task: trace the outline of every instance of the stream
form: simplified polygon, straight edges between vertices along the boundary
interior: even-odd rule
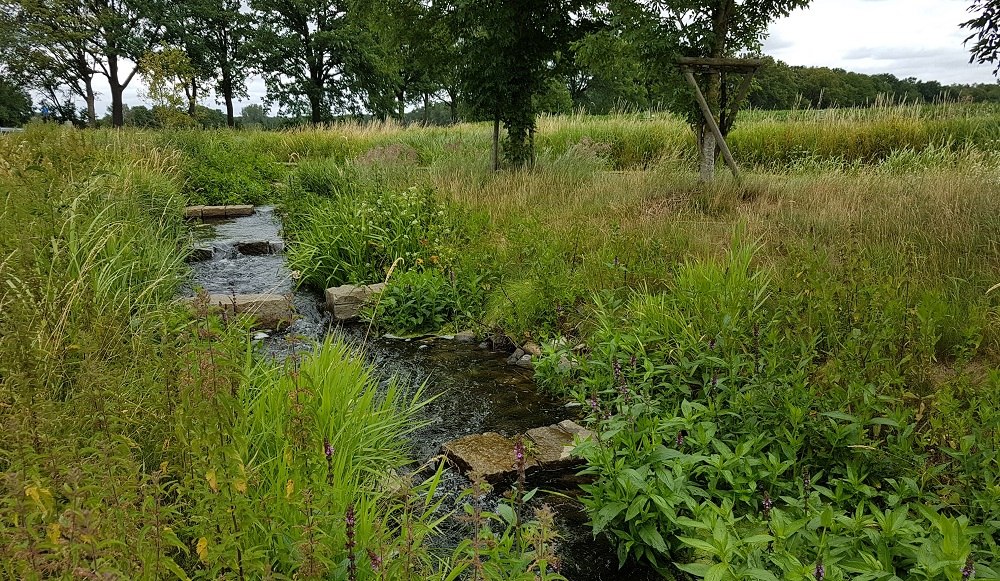
[[[415,389],[426,382],[425,395],[437,398],[425,408],[427,425],[410,436],[413,460],[419,464],[436,455],[443,443],[463,436],[491,431],[510,436],[538,427],[577,417],[574,409],[537,391],[530,371],[506,364],[507,354],[439,338],[407,340],[372,337],[364,343],[364,354],[384,378],[394,377]],[[299,317],[289,328],[277,333],[258,333],[255,338],[260,354],[280,359],[309,348],[331,332],[360,347],[365,338],[366,325],[336,326],[321,308],[322,297],[306,290],[297,290],[282,254],[247,256],[238,251],[239,243],[249,241],[271,241],[274,248],[281,248],[281,228],[273,208],[261,207],[252,216],[192,223],[196,248],[211,249],[211,259],[193,263],[188,295],[199,288],[215,293],[236,294],[265,293],[291,294]],[[560,539],[557,552],[561,560],[560,572],[572,581],[594,581],[618,579],[644,580],[661,578],[648,568],[630,564],[620,570],[614,547],[603,535],[595,539],[581,505],[570,497],[576,490],[562,486],[558,494],[546,494],[544,484],[534,503],[546,503],[554,508]],[[452,509],[459,492],[469,486],[467,478],[448,468],[438,493],[448,495],[443,506]],[[445,526],[443,544],[461,534],[457,527],[451,533]],[[484,508],[490,511],[501,496],[494,492]]]

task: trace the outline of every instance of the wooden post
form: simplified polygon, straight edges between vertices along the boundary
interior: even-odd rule
[[[499,171],[499,144],[500,122],[499,116],[497,115],[494,120],[493,135],[491,166],[493,172]]]
[[[718,142],[724,158],[726,162],[733,174],[737,179],[741,178],[738,167],[726,142],[710,108],[694,76],[690,70],[685,70],[684,75],[688,82],[692,87],[705,119]]]

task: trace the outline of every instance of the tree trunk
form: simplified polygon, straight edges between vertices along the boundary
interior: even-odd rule
[[[453,124],[459,122],[458,113],[458,100],[459,98],[458,91],[453,88],[448,88],[447,91],[449,98],[449,104],[451,116],[451,121]]]
[[[725,56],[731,13],[735,8],[730,0],[721,0],[713,11],[713,42],[710,56],[714,58],[721,58]],[[700,165],[700,179],[704,182],[714,179],[716,161],[718,153],[718,144],[714,134],[705,121],[699,125]],[[717,124],[721,123],[721,113],[722,75],[716,71],[705,75],[707,82],[704,93],[705,99]]]
[[[222,81],[220,87],[222,91],[226,109],[227,121],[227,125],[230,129],[235,127],[233,85],[231,76],[232,74],[228,67],[223,67],[222,74]]]
[[[85,99],[87,107],[87,125],[91,128],[96,128],[96,100],[92,82],[92,78],[87,78],[85,81],[85,92],[86,94]]]
[[[397,119],[401,125],[405,124],[405,90],[400,90],[396,92],[397,106]]]
[[[499,170],[499,145],[500,123],[501,122],[499,114],[497,114],[494,119],[494,123],[492,141],[492,146],[491,169],[495,172]]]
[[[429,95],[427,92],[423,92],[423,105],[424,109],[423,114],[423,125],[425,126],[429,125]]]
[[[185,88],[186,95],[188,99],[188,110],[187,112],[189,117],[194,118],[196,113],[196,109],[198,90],[197,79],[191,79],[190,86]]]
[[[118,75],[118,59],[116,55],[108,55],[108,79],[112,101],[112,125],[119,128],[124,125],[123,92],[125,87],[120,83]]]
[[[311,121],[313,125],[318,125],[322,122],[321,101],[320,96],[313,91],[310,91],[309,97],[311,112]]]
[[[714,180],[716,160],[716,151],[717,145],[715,135],[707,125],[702,124],[700,128],[701,133],[699,141],[700,147],[700,181],[707,182]]]

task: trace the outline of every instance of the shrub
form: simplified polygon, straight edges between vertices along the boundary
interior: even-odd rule
[[[234,135],[216,134],[200,131],[179,131],[162,134],[167,146],[179,149],[183,154],[181,168],[184,178],[184,192],[191,204],[225,205],[230,204],[244,204],[263,205],[273,200],[276,190],[273,184],[282,178],[283,172],[273,156],[252,147],[248,143]]]

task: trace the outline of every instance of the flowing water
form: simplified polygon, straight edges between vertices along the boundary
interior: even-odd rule
[[[386,378],[393,377],[415,388],[424,384],[426,396],[436,397],[425,409],[427,424],[411,437],[413,459],[419,464],[436,455],[444,442],[467,435],[491,431],[512,436],[532,428],[576,418],[575,409],[538,392],[528,371],[506,364],[506,354],[437,338],[410,340],[366,337],[367,329],[364,325],[333,326],[329,316],[320,309],[321,297],[312,293],[294,289],[294,281],[282,255],[244,256],[236,250],[242,241],[281,241],[280,225],[271,208],[259,208],[253,216],[194,225],[197,246],[212,249],[212,259],[192,264],[191,292],[197,287],[213,293],[239,294],[258,293],[294,293],[294,303],[300,317],[287,329],[258,339],[261,354],[281,359],[314,344],[330,332],[361,346],[370,363]],[[635,566],[619,570],[614,550],[607,538],[594,538],[579,503],[570,498],[576,490],[563,486],[557,495],[539,494],[536,498],[555,507],[561,540],[558,550],[562,563],[561,572],[572,581],[592,581],[618,579],[656,579],[654,572]],[[464,477],[449,469],[440,489],[450,507],[459,492],[470,484]],[[495,505],[500,496],[494,495],[486,501]]]

